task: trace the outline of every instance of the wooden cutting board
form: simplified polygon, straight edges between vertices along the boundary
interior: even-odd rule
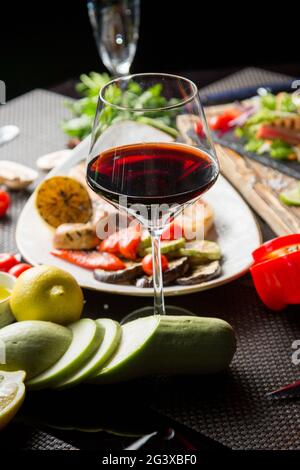
[[[231,182],[249,204],[268,224],[277,235],[285,235],[293,233],[300,233],[300,207],[289,207],[280,202],[278,198],[279,193],[284,189],[291,188],[297,184],[297,180],[286,175],[240,155],[230,149],[217,145],[216,148],[222,174]]]
[[[300,233],[300,207],[289,207],[280,202],[278,198],[279,193],[283,190],[292,188],[297,184],[297,180],[280,172],[248,158],[243,156],[232,150],[217,144],[215,147],[220,164],[221,172],[240,193],[251,207],[254,209],[278,236],[294,233]],[[188,132],[193,124],[191,117],[181,115],[180,122],[177,122],[177,126],[187,142],[191,144],[195,143]],[[208,114],[213,114],[210,109]]]

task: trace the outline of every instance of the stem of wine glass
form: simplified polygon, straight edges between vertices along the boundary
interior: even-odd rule
[[[161,235],[161,230],[158,231],[156,230],[151,231],[152,251],[153,276],[154,298],[154,314],[159,315],[166,315],[165,310],[163,290],[163,279],[162,275],[161,254],[161,243],[160,239]]]

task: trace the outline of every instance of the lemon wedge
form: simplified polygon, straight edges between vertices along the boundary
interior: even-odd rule
[[[24,371],[9,372],[5,372],[0,370],[0,430],[4,428],[13,418],[16,414],[20,407],[24,399],[25,395],[25,384],[24,386],[25,375],[26,375]]]

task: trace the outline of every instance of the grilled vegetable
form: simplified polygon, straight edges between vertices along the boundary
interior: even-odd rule
[[[60,249],[83,250],[89,250],[96,247],[99,243],[99,239],[97,238],[95,230],[91,223],[85,224],[78,223],[74,224],[63,224],[58,227],[55,232],[53,240],[53,247]]]
[[[141,229],[140,225],[136,225],[128,227],[129,228],[119,231],[119,251],[122,256],[127,259],[135,260],[137,256],[137,251],[140,243],[141,237]]]
[[[51,254],[59,258],[84,268],[92,270],[99,269],[103,269],[109,271],[116,271],[125,268],[125,264],[116,256],[112,254],[103,252],[104,253],[100,253],[96,251],[87,251],[87,252],[79,250],[62,250],[56,249],[51,252]]]
[[[98,248],[99,251],[108,252],[108,253],[117,254],[119,253],[119,233],[115,232],[102,241]]]
[[[179,249],[179,254],[182,256],[187,256],[191,258],[191,263],[204,263],[211,260],[220,260],[221,256],[220,246],[216,243],[211,241],[202,240],[200,241],[195,241],[186,243],[185,247]]]
[[[153,274],[153,267],[152,258],[152,254],[149,254],[145,256],[142,261],[142,267],[145,273],[150,276],[151,275]],[[162,272],[164,272],[168,269],[169,265],[168,260],[165,255],[161,255],[161,262]]]
[[[219,261],[213,261],[207,264],[195,266],[190,274],[184,277],[178,278],[176,282],[181,285],[191,285],[210,280],[216,277],[220,274],[221,270],[220,266]]]
[[[189,267],[189,262],[187,257],[182,257],[173,261],[169,262],[169,266],[167,270],[163,274],[163,281],[164,285],[168,285],[174,282],[178,278],[183,276],[188,271]],[[136,287],[153,287],[153,281],[152,276],[150,277],[145,276],[136,280]]]
[[[109,271],[102,269],[95,269],[94,274],[95,279],[101,282],[115,284],[113,283],[120,284],[128,283],[131,281],[142,275],[143,271],[141,263],[127,262],[125,264],[125,268],[115,271]]]
[[[184,238],[180,238],[180,239],[168,241],[162,241],[161,244],[161,253],[164,254],[168,254],[174,252],[178,252],[179,249],[185,246],[185,240]],[[149,247],[139,252],[139,255],[143,256],[147,254],[151,254],[152,252],[152,247]]]
[[[92,215],[92,207],[89,195],[87,191],[79,182],[72,178],[61,176],[56,176],[45,180],[40,184],[36,191],[36,207],[39,214],[46,223],[55,228],[65,223],[87,223]]]

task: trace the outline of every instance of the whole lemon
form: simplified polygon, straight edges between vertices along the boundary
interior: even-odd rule
[[[84,300],[82,290],[73,276],[67,272],[59,268],[45,265],[41,265],[30,269],[26,271],[17,279],[11,294],[10,303],[11,309],[15,317],[18,321],[31,320],[38,320],[49,321],[64,325],[76,321],[80,318],[82,312]]]

